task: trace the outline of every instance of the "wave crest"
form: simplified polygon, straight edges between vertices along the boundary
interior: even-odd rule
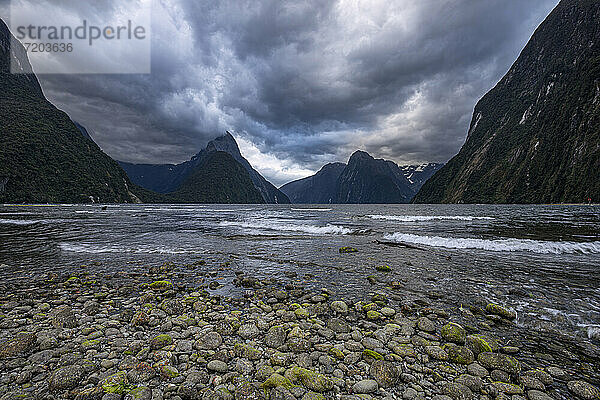
[[[236,227],[254,230],[301,233],[316,235],[325,235],[329,234],[344,235],[352,234],[355,230],[341,226],[330,224],[321,226],[308,224],[299,224],[292,221],[280,220],[254,220],[250,221],[242,221],[238,222],[230,221],[223,221],[219,223],[220,226],[225,227]]]
[[[491,240],[468,238],[457,238],[433,236],[423,236],[411,234],[397,233],[384,235],[385,239],[397,242],[455,249],[478,249],[490,251],[507,252],[527,251],[536,253],[547,254],[589,254],[600,253],[600,242],[565,242],[541,241],[526,239],[505,239]]]
[[[465,216],[429,216],[407,215],[403,216],[389,215],[369,215],[370,218],[375,219],[389,220],[393,221],[410,222],[422,222],[426,221],[449,220],[467,221],[480,220],[492,220],[495,218],[489,217]]]

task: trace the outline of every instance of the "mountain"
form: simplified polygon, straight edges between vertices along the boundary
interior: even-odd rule
[[[380,159],[375,159],[367,153],[362,151],[357,151],[351,157],[347,165],[337,181],[335,203],[346,204],[372,204],[409,203],[414,194],[410,187],[410,183],[395,163]]]
[[[225,135],[209,142],[205,149],[196,154],[191,160],[177,165],[169,164],[165,165],[157,164],[135,164],[120,162],[120,164],[134,183],[146,189],[161,193],[171,193],[177,191],[194,170],[209,156],[217,152],[224,152],[229,154],[246,169],[255,187],[260,193],[265,203],[286,204],[290,202],[286,195],[280,191],[257,172],[241,154],[237,143],[232,135],[228,131]]]
[[[93,139],[87,129],[82,125],[75,121],[73,121],[74,124],[78,129],[84,137],[91,141],[93,141]]]
[[[286,194],[292,203],[301,204],[328,204],[334,202],[336,198],[336,189],[337,181],[347,165],[342,163],[331,163],[324,166],[315,175],[288,183],[279,189]]]
[[[415,198],[416,203],[534,203],[585,202],[589,197],[597,201],[600,193],[600,1],[584,0],[563,0],[539,27],[514,64],[498,84],[476,104],[466,142],[459,153],[427,182]]]
[[[217,151],[208,155],[196,169],[192,172],[175,192],[166,195],[166,199],[173,203],[207,203],[230,204],[263,204],[264,200],[259,190],[255,187],[247,170],[228,153]]]
[[[14,39],[4,22],[0,18],[0,185],[0,203],[44,203],[135,202],[140,200],[129,190],[132,186],[124,171],[93,142],[85,138],[67,114],[59,110],[46,99],[30,64],[23,46]],[[18,65],[21,73],[11,74],[11,61]]]
[[[294,203],[302,204],[359,203],[408,203],[418,191],[426,180],[430,178],[443,165],[434,163],[417,166],[400,166],[389,160],[375,159],[365,152],[358,151],[351,156],[348,164],[337,163],[327,164],[318,172],[312,176],[288,183],[280,188],[290,199]]]

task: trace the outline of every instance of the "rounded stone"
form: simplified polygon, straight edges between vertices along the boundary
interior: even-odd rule
[[[228,367],[226,363],[222,361],[218,360],[211,360],[207,365],[207,369],[210,371],[218,372],[220,373],[224,373],[228,371]]]
[[[371,365],[370,370],[370,374],[377,382],[380,386],[386,388],[391,387],[396,385],[400,377],[401,372],[392,362],[381,360],[375,360]]]
[[[214,350],[220,347],[223,341],[221,335],[216,332],[208,332],[201,336],[196,342],[196,347],[201,350]]]
[[[353,393],[360,394],[366,394],[373,393],[377,391],[378,391],[378,385],[377,381],[373,380],[371,380],[365,379],[367,380],[362,380],[354,384],[352,390],[353,388]]]
[[[580,398],[586,400],[595,400],[600,399],[600,390],[594,386],[587,382],[580,380],[575,381],[571,381],[567,383],[568,389],[574,394]]]

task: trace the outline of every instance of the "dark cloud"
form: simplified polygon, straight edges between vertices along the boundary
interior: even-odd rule
[[[48,96],[92,131],[102,148],[114,158],[138,162],[178,162],[188,158],[208,141],[228,130],[236,131],[252,161],[278,184],[318,168],[323,162],[344,161],[357,148],[400,162],[447,161],[462,146],[475,102],[503,76],[538,25],[556,4],[557,0],[524,1],[520,0],[419,0],[371,1],[329,0],[221,0],[155,0],[153,23],[152,75],[43,76],[41,81]],[[78,12],[110,13],[115,2],[98,3]]]

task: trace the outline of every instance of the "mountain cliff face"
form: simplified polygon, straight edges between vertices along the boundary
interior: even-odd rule
[[[427,179],[433,175],[442,165],[438,164],[429,164],[418,166],[399,166],[391,161],[375,159],[365,152],[359,151],[352,155],[348,164],[338,163],[327,164],[315,175],[286,184],[280,188],[290,199],[292,203],[306,204],[387,203],[408,203]]]
[[[563,0],[540,26],[507,74],[476,106],[466,142],[458,154],[425,184],[414,200],[419,203],[532,203],[585,202],[589,197],[598,202],[600,190],[600,1],[584,0]]]
[[[408,203],[415,193],[410,189],[410,183],[395,163],[379,159],[375,159],[365,152],[357,151],[351,157],[346,167],[339,178],[336,187],[336,203],[347,204],[377,204],[400,203]]]
[[[93,142],[85,138],[68,116],[53,105],[45,98],[36,76],[32,72],[25,50],[20,44],[12,46],[11,34],[4,22],[0,19],[0,184],[0,203],[49,203],[134,202],[139,200],[130,190],[131,185],[124,171]],[[11,74],[11,60],[16,60],[20,66],[22,74]]]
[[[331,163],[322,167],[322,169],[312,176],[288,183],[279,189],[286,194],[292,203],[301,204],[330,204],[336,200],[336,187],[338,179],[346,167],[346,164],[340,163]]]
[[[241,154],[238,146],[232,134],[228,133],[208,143],[207,147],[196,155],[189,161],[175,165],[134,164],[122,162],[120,164],[133,182],[144,188],[161,193],[171,193],[177,191],[185,181],[206,158],[217,152],[227,152],[231,157],[245,168],[254,186],[260,193],[265,203],[286,204],[290,202],[286,195],[280,191],[259,174]]]
[[[174,203],[202,203],[225,204],[263,204],[264,200],[259,190],[255,188],[247,170],[228,153],[219,150],[208,155],[198,167],[192,172],[175,192],[166,195],[166,201]]]

